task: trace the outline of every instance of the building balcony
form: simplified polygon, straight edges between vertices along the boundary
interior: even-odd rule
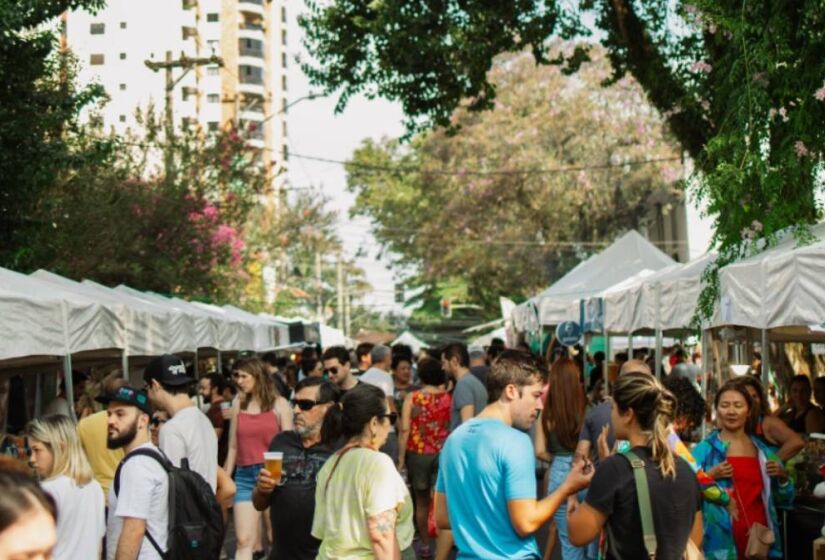
[[[264,8],[263,6],[264,0],[239,0],[238,3],[239,10],[243,13],[252,14],[256,15],[262,18],[264,17]]]
[[[243,23],[239,25],[238,35],[239,39],[249,39],[259,41],[264,44],[265,40],[265,33],[262,25],[251,23]]]
[[[238,84],[238,92],[246,95],[250,95],[260,97],[265,97],[266,93],[265,87],[261,81],[261,83],[243,82],[243,81]]]

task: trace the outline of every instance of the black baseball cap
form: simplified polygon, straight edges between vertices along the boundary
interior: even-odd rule
[[[170,354],[166,354],[155,358],[145,368],[143,377],[144,382],[148,383],[152,380],[157,380],[161,385],[172,386],[179,386],[195,382],[194,379],[188,375],[183,361],[180,357]]]
[[[122,386],[113,393],[98,396],[95,400],[107,406],[111,402],[118,402],[136,407],[145,413],[151,415],[152,409],[147,396],[145,392],[141,391],[129,386]]]

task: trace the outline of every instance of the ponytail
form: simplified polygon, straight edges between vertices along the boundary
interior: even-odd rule
[[[343,417],[341,402],[335,402],[327,411],[322,422],[321,433],[321,439],[324,444],[328,445],[332,445],[341,437],[342,433]]]
[[[663,387],[657,398],[653,421],[652,438],[652,451],[653,459],[658,465],[663,475],[675,478],[676,474],[676,467],[675,458],[668,444],[669,429],[673,420],[673,416],[676,405],[675,397]]]
[[[387,402],[383,391],[378,387],[364,383],[360,383],[346,393],[339,402],[330,407],[325,415],[322,425],[321,434],[322,440],[326,443],[332,443],[336,441],[342,436],[349,439],[362,433],[372,418],[386,414]]]
[[[653,376],[645,373],[629,373],[619,377],[614,387],[613,398],[618,408],[623,411],[632,409],[642,431],[649,435],[652,458],[664,476],[676,477],[676,462],[668,443],[669,432],[676,406],[676,400],[673,394],[669,391]]]

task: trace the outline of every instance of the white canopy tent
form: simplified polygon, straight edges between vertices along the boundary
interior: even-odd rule
[[[814,243],[797,247],[797,240],[790,232],[773,247],[750,258],[733,263],[720,270],[720,306],[711,326],[736,325],[760,329],[770,329],[785,327],[819,325],[825,321],[825,221],[810,228],[816,239]]]
[[[347,347],[350,346],[350,342],[342,330],[330,326],[319,322],[320,337],[320,341],[323,348],[327,348],[333,346],[343,346]]]
[[[412,350],[415,355],[423,348],[427,346],[427,344],[414,335],[411,331],[403,331],[396,339],[392,341],[391,346],[398,344],[408,345]]]
[[[528,330],[537,318],[539,325],[557,325],[568,317],[570,305],[579,300],[596,295],[646,269],[655,271],[674,264],[673,260],[634,230],[631,230],[603,251],[585,260],[549,288],[528,301],[516,307],[512,317],[516,328],[521,331]]]

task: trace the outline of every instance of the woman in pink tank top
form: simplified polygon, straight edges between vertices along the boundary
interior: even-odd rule
[[[236,560],[252,560],[261,521],[261,513],[254,509],[251,498],[258,474],[263,465],[263,453],[269,449],[271,441],[281,430],[293,430],[292,412],[287,400],[278,393],[263,363],[257,358],[238,359],[233,368],[233,374],[239,390],[239,395],[233,406],[227,457],[224,469],[229,473],[233,472],[237,490],[234,500],[234,521],[237,538]]]

